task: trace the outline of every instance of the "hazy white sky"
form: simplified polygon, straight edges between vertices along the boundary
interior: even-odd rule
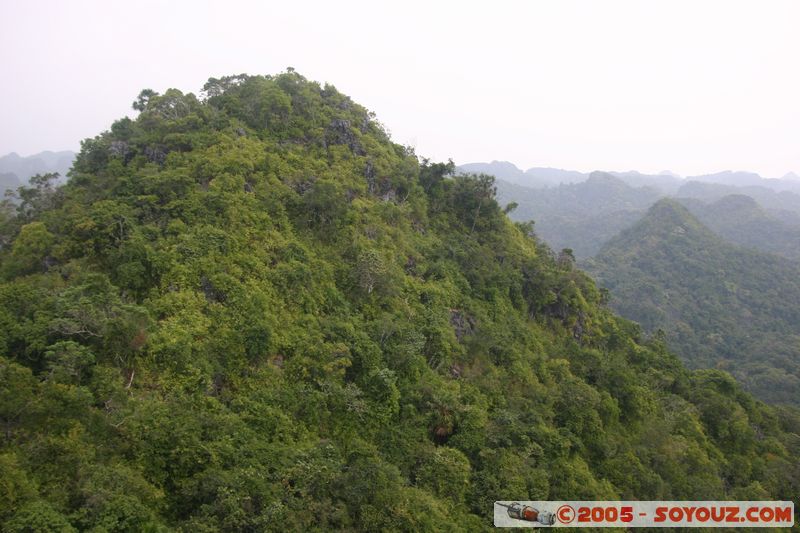
[[[132,112],[130,104],[145,86],[162,92],[170,86],[197,93],[208,77],[239,73],[273,74],[291,66],[310,79],[329,82],[378,114],[397,142],[414,146],[418,153],[440,161],[451,157],[458,163],[497,159],[512,161],[521,167],[550,166],[582,170],[670,170],[687,175],[730,169],[758,171],[769,178],[800,170],[800,1],[574,1],[474,2],[220,1],[0,1],[0,154],[15,151],[25,155],[43,150],[78,149],[79,141],[109,127],[112,121]]]

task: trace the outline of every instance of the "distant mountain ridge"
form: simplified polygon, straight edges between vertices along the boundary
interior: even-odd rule
[[[0,158],[0,193],[9,188],[13,189],[28,181],[34,174],[57,173],[62,177],[62,182],[71,167],[76,155],[73,151],[44,151],[39,153],[24,157],[14,152],[5,155]]]
[[[780,179],[784,180],[789,181],[800,181],[800,175],[794,172],[790,172],[786,174]]]
[[[763,177],[756,173],[748,172],[723,171],[718,173],[687,177],[685,181],[689,182],[694,181],[741,187],[765,187],[776,192],[788,191],[800,193],[800,183],[798,183],[791,178],[792,173],[788,174],[789,178],[773,179]]]
[[[0,173],[0,195],[4,191],[8,189],[15,189],[21,185],[20,181],[16,174],[12,173]]]
[[[800,260],[800,215],[793,216],[789,213],[772,211],[764,208],[752,197],[742,194],[732,194],[710,203],[690,198],[682,198],[676,199],[705,225],[715,233],[731,243],[771,253],[795,260]]]
[[[493,161],[489,163],[471,163],[458,166],[457,170],[463,173],[483,173],[492,175],[499,179],[518,185],[533,188],[545,188],[556,187],[563,184],[572,184],[584,182],[594,173],[586,173],[577,171],[546,167],[533,167],[524,171],[508,161]],[[634,187],[645,186],[654,186],[666,193],[671,193],[677,190],[683,181],[678,175],[668,171],[653,175],[643,174],[637,171],[598,171],[593,172],[602,172],[618,178],[622,181]]]
[[[682,185],[691,181],[739,187],[764,187],[776,192],[789,191],[800,194],[800,176],[793,172],[788,173],[780,179],[765,178],[756,173],[743,171],[734,171],[728,170],[710,174],[683,177],[668,170],[655,174],[646,174],[634,170],[624,171],[609,171],[604,171],[618,178],[632,186],[653,186],[670,195],[675,194]],[[535,188],[553,187],[561,184],[576,183],[587,180],[591,173],[554,168],[534,167],[523,171],[511,162],[494,160],[488,163],[484,162],[469,163],[456,167],[460,171],[466,173],[484,173],[493,175],[497,178],[519,185]]]
[[[789,191],[779,191],[763,186],[737,186],[691,180],[681,186],[675,196],[680,197],[693,198],[709,202],[716,201],[726,196],[734,194],[744,194],[753,198],[764,208],[780,211],[788,211],[800,214],[800,194]]]
[[[496,183],[498,200],[502,205],[514,202],[519,205],[510,215],[517,221],[535,220],[535,232],[554,249],[571,248],[577,258],[590,257],[599,250],[601,245],[620,231],[637,221],[651,204],[664,195],[654,187],[632,187],[616,176],[603,172],[593,172],[585,181],[541,189],[520,186],[501,180]]]
[[[555,186],[561,183],[572,183],[584,181],[588,178],[588,174],[570,170],[542,167],[534,167],[523,171],[508,161],[493,161],[489,163],[472,163],[459,166],[458,170],[464,173],[483,173],[492,175],[498,178],[515,184],[537,188]]]
[[[459,167],[462,172],[478,172],[493,174],[499,178],[496,184],[498,200],[503,204],[517,203],[517,208],[510,213],[512,218],[519,221],[535,221],[537,234],[554,249],[570,248],[578,259],[590,258],[611,238],[640,219],[651,205],[662,197],[676,198],[713,231],[729,242],[794,259],[800,258],[800,194],[786,190],[777,191],[765,185],[748,185],[757,182],[772,183],[755,174],[727,172],[706,176],[685,180],[665,171],[657,175],[647,175],[636,172],[592,172],[581,181],[536,187],[519,184],[530,180],[530,171],[523,172],[511,163],[496,161],[488,164],[475,164]],[[712,183],[715,178],[730,184]]]

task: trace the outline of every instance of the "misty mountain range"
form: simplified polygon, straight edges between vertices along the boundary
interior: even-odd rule
[[[71,151],[44,151],[37,154],[25,157],[21,156],[14,152],[0,157],[0,195],[7,189],[14,189],[27,182],[29,178],[37,174],[52,173],[58,173],[64,179],[71,166],[76,154]]]
[[[729,242],[794,259],[800,259],[800,192],[800,182],[790,175],[780,180],[765,179],[756,174],[743,172],[726,172],[682,179],[671,174],[646,175],[636,172],[592,172],[580,181],[569,181],[537,187],[520,185],[520,181],[529,185],[534,177],[556,179],[559,174],[567,180],[575,178],[578,173],[545,169],[533,169],[523,172],[509,163],[468,164],[458,168],[463,172],[495,172],[498,198],[501,204],[516,203],[517,207],[510,214],[513,219],[520,221],[534,220],[536,233],[555,250],[570,248],[578,259],[591,258],[615,235],[636,223],[655,202],[664,197],[675,198],[713,231]]]
[[[769,179],[752,172],[726,170],[712,174],[683,177],[668,170],[657,174],[644,174],[637,171],[622,172],[612,171],[605,172],[634,187],[649,186],[656,188],[667,194],[674,194],[683,185],[690,182],[710,183],[738,187],[763,187],[777,192],[786,191],[800,193],[800,176],[793,172],[788,173],[780,179]],[[578,171],[541,167],[534,167],[523,171],[508,161],[493,161],[489,163],[481,162],[461,165],[457,168],[464,173],[483,173],[493,175],[498,179],[531,188],[543,188],[586,181],[592,173],[583,173]]]

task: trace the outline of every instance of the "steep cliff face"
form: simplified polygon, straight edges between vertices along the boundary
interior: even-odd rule
[[[798,416],[759,404],[722,371],[688,372],[658,339],[646,340],[637,327],[605,308],[606,295],[564,255],[552,258],[525,226],[511,223],[495,201],[493,180],[486,176],[453,176],[453,165],[430,164],[392,141],[370,113],[330,86],[320,86],[291,71],[277,76],[238,76],[209,81],[201,98],[172,89],[161,95],[145,90],[136,102],[138,118],[115,121],[110,130],[84,142],[67,185],[58,189],[40,181],[0,223],[8,243],[0,257],[0,419],[2,423],[0,518],[11,532],[44,524],[53,529],[306,530],[480,530],[489,526],[494,499],[637,499],[791,498],[798,490]]]

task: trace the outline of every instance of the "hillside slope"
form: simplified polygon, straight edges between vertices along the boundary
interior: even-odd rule
[[[756,402],[725,371],[688,372],[658,339],[646,340],[635,325],[606,310],[604,294],[564,255],[552,258],[524,224],[511,223],[494,200],[494,181],[486,176],[453,176],[454,166],[422,162],[408,149],[393,143],[371,114],[332,87],[313,84],[292,71],[276,76],[239,76],[209,80],[202,99],[171,89],[162,95],[144,90],[135,104],[139,117],[116,121],[107,132],[84,142],[67,185],[57,189],[40,179],[0,221],[0,419],[4,429],[0,443],[0,519],[6,531],[481,531],[491,527],[492,502],[498,499],[790,499],[800,493],[800,416]]]
[[[692,367],[713,367],[727,369],[756,394],[766,401],[799,403],[800,394],[800,265],[782,258],[728,244],[704,226],[681,205],[671,200],[661,200],[634,226],[609,242],[593,260],[587,263],[589,269],[613,295],[613,307],[624,316],[641,323],[649,332],[661,328],[667,332],[671,346]]]

